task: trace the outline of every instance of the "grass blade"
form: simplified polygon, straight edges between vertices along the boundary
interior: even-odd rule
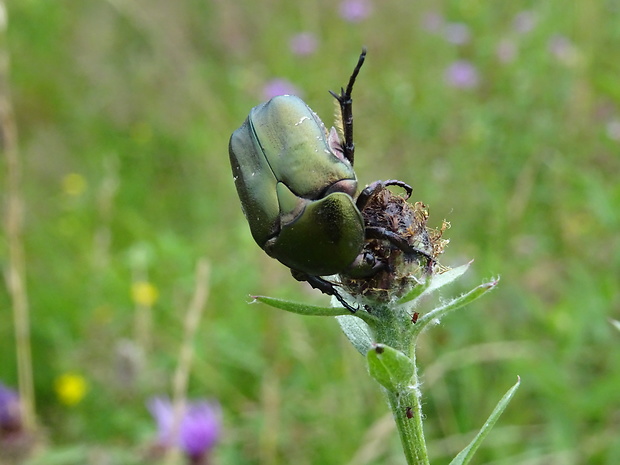
[[[481,429],[476,436],[450,463],[450,465],[467,465],[480,445],[503,412],[516,392],[520,384],[520,378],[518,378],[517,383],[511,387],[499,402]]]

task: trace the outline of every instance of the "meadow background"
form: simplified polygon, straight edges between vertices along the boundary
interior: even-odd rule
[[[476,259],[469,273],[449,290],[453,295],[500,275],[499,289],[426,333],[419,351],[428,442],[434,464],[446,463],[470,438],[519,374],[522,387],[475,458],[475,464],[620,464],[620,333],[608,319],[620,319],[620,182],[620,3],[612,1],[485,2],[477,0],[407,1],[169,0],[12,0],[7,3],[8,29],[2,45],[10,56],[9,78],[23,174],[25,272],[31,321],[33,374],[40,439],[38,464],[139,464],[157,432],[145,403],[154,395],[169,394],[184,335],[184,319],[196,285],[196,265],[201,258],[210,262],[209,297],[196,331],[188,398],[216,399],[222,407],[223,434],[211,457],[214,464],[403,464],[400,444],[378,385],[368,377],[364,362],[330,318],[304,318],[249,303],[249,294],[264,294],[325,304],[329,298],[294,281],[284,267],[268,257],[253,243],[232,182],[227,151],[228,138],[254,106],[288,85],[330,125],[334,110],[331,91],[345,85],[363,44],[369,53],[355,88],[356,169],[361,185],[380,179],[400,178],[414,187],[413,199],[429,204],[431,226],[448,219],[450,244],[441,262],[452,267]],[[4,285],[0,290],[0,382],[16,388],[18,379],[11,297]],[[7,213],[7,164],[3,158],[0,175],[4,218]],[[2,232],[0,263],[7,270],[10,252]],[[69,379],[78,384],[68,394],[61,383]]]

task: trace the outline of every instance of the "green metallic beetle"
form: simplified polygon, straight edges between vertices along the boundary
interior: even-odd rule
[[[354,200],[357,189],[357,180],[353,167],[354,154],[352,104],[351,94],[353,85],[365,58],[364,49],[346,88],[339,94],[331,93],[340,103],[345,143],[341,142],[336,129],[328,130],[316,114],[299,97],[288,95],[278,96],[253,108],[242,126],[232,134],[229,145],[229,154],[236,187],[254,239],[265,252],[291,269],[293,276],[300,281],[307,281],[314,287],[329,295],[334,295],[345,308],[356,311],[323,276],[343,274],[353,278],[372,276],[383,265],[376,262],[371,254],[361,252],[368,238],[386,239],[409,254],[427,254],[411,247],[403,238],[381,228],[367,228],[360,212],[374,190],[389,185],[401,186],[411,195],[411,187],[400,181],[378,181],[370,185]]]

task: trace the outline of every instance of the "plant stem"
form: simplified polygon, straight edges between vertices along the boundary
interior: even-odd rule
[[[418,377],[416,367],[410,385],[399,391],[386,391],[389,402],[401,440],[407,462],[408,465],[430,465],[423,430],[423,419]],[[415,356],[412,359],[415,365]]]
[[[388,399],[401,440],[408,465],[430,465],[423,430],[423,419],[419,381],[416,362],[415,346],[413,328],[416,328],[411,322],[411,314],[399,307],[375,305],[371,313],[378,318],[378,322],[373,327],[376,342],[385,344],[408,355],[414,366],[413,374],[408,384],[400,389],[392,391],[384,388]]]
[[[171,437],[177,437],[178,435],[187,399],[187,390],[194,353],[194,340],[209,294],[210,263],[203,258],[198,261],[196,268],[196,281],[194,294],[185,316],[184,323],[184,336],[178,359],[178,364],[173,379],[173,420],[171,428]],[[174,447],[169,450],[165,464],[179,463],[180,450]]]
[[[22,167],[17,144],[17,129],[14,118],[9,89],[9,57],[6,30],[6,7],[4,1],[0,1],[0,14],[3,18],[0,22],[0,153],[6,158],[6,212],[5,222],[8,253],[6,276],[8,291],[12,302],[15,330],[19,392],[24,426],[27,430],[32,430],[36,427],[31,345],[29,305],[28,301],[23,240],[23,218],[24,211],[22,193]]]

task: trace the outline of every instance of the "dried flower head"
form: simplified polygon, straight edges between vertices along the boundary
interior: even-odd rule
[[[437,257],[442,253],[448,241],[441,237],[447,226],[447,222],[438,230],[427,227],[428,215],[427,207],[421,202],[409,203],[404,197],[395,194],[385,187],[374,192],[361,212],[367,227],[384,229],[405,240],[408,245],[421,252],[412,256],[404,252],[385,239],[371,239],[366,242],[363,252],[372,255],[380,262],[385,263],[384,268],[369,278],[362,279],[342,278],[343,287],[353,295],[362,295],[380,300],[387,300],[399,297],[411,289],[413,285],[426,279],[427,276],[444,269],[437,261]]]

